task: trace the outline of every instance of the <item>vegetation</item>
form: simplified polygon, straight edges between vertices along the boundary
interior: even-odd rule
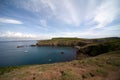
[[[7,69],[8,68],[4,69],[4,74],[0,75],[0,80],[13,80],[13,79],[17,80],[21,79],[19,80],[119,80],[120,78],[119,76],[120,72],[120,50],[116,51],[114,51],[99,55],[100,56],[91,57],[80,60],[76,60],[69,62],[58,63],[50,64],[39,65],[23,66],[18,68],[14,67],[12,67],[11,66],[10,71],[6,71]]]
[[[85,40],[87,39],[79,38],[64,38],[60,37],[62,38],[53,38],[50,40]]]
[[[78,55],[81,54],[87,55],[90,56],[94,56],[108,52],[113,51],[120,50],[120,39],[118,38],[102,38],[104,39],[99,39],[93,40],[93,43],[89,44],[86,45],[80,48],[77,52]],[[78,57],[80,56],[76,56]]]
[[[42,40],[38,41],[37,45],[40,46],[75,46],[79,45],[83,46],[89,43],[90,42],[85,41],[88,39],[76,38],[54,38],[50,40]]]
[[[50,64],[37,65],[23,66],[18,67],[18,66],[0,68],[0,80],[120,80],[120,75],[119,77],[120,71],[120,38],[110,38],[92,39],[86,39],[73,38],[75,39],[67,38],[54,38],[51,40],[46,40],[38,42],[38,45],[48,45],[56,46],[54,45],[61,46],[68,46],[70,43],[70,46],[75,46],[77,45],[79,47],[77,53],[77,60],[72,61],[70,62],[66,62]],[[51,43],[52,41],[52,45]],[[73,43],[75,44],[72,44]]]
[[[38,41],[37,45],[40,46],[69,46],[76,47],[78,49],[77,54],[78,55],[80,55],[81,57],[81,54],[83,54],[87,56],[94,56],[105,53],[111,51],[120,50],[120,38],[116,37],[113,37],[109,38],[105,38],[91,39],[74,38],[54,38],[50,40],[46,40]],[[78,58],[79,56],[77,56],[77,57]]]
[[[0,75],[4,75],[2,74],[7,73],[14,70],[15,69],[17,69],[21,67],[19,66],[10,66],[8,67],[0,67]]]
[[[112,46],[113,44],[116,45],[119,43],[120,43],[120,38],[114,37],[110,37],[112,38],[103,38],[95,39],[91,39],[77,38],[53,38],[50,40],[42,40],[38,41],[37,45],[40,46],[84,46],[90,44],[104,43],[108,43],[109,44],[110,43],[111,45],[111,41],[113,43]]]

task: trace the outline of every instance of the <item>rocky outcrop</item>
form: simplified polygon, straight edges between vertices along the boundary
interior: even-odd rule
[[[37,46],[35,45],[37,44],[33,44],[29,46],[34,47]]]
[[[17,46],[17,48],[21,48],[25,46]]]
[[[89,44],[91,45],[87,45],[85,46],[80,48],[77,52],[79,55],[80,53],[90,56],[94,56],[98,55],[102,53],[108,52],[109,50],[109,46],[108,45],[100,44]]]
[[[75,38],[54,38],[50,40],[39,40],[37,44],[37,46],[85,46],[89,44],[98,43],[102,43],[116,41],[120,40],[120,38],[116,37],[113,37],[109,38],[103,38],[93,39],[89,39]]]
[[[74,47],[78,49],[77,52],[77,57],[84,56],[84,55],[87,56],[94,56],[105,53],[111,51],[120,50],[120,38],[116,37],[111,37],[113,38],[106,38],[92,39],[86,39],[72,38],[54,38],[50,40],[46,40],[38,41],[37,46],[70,46]]]
[[[79,55],[84,55],[82,54],[89,56],[94,56],[108,52],[113,51],[120,50],[120,39],[116,40],[106,41],[102,43],[95,43],[91,44],[81,47],[80,48],[77,52],[77,54],[78,59],[80,56],[78,56]]]

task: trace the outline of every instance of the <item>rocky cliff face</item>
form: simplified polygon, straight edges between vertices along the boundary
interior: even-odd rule
[[[76,39],[78,40],[73,40],[59,39],[53,39],[51,40],[46,40],[38,41],[37,45],[40,46],[84,46],[88,44],[90,44],[90,42],[88,41],[82,40]]]
[[[72,38],[55,38],[50,40],[46,40],[38,41],[37,45],[40,46],[70,46],[74,47],[78,49],[77,53],[77,57],[82,54],[83,56],[83,54],[89,56],[94,56],[104,53],[111,51],[120,50],[120,38],[114,37],[110,38],[106,38],[92,39],[86,39]]]
[[[106,53],[107,52],[120,50],[120,38],[116,39],[111,39],[111,37],[108,41],[108,38],[106,41],[104,38],[104,41],[100,42],[95,43],[97,42],[94,43],[94,42],[91,44],[89,44],[79,48],[79,50],[77,52],[77,59],[80,59],[80,56],[84,54],[84,55],[89,56],[96,56],[100,54]]]

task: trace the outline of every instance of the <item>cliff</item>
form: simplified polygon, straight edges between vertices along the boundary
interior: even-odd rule
[[[39,40],[37,44],[37,46],[84,46],[89,44],[98,43],[109,42],[114,41],[118,40],[116,41],[120,40],[120,38],[116,37],[111,37],[109,38],[105,38],[91,39],[77,38],[53,38],[50,40]]]
[[[40,46],[83,46],[90,43],[91,42],[87,41],[87,39],[71,38],[54,38],[50,40],[42,40],[38,41],[37,45]]]
[[[42,40],[38,41],[37,45],[40,46],[69,46],[74,47],[78,49],[77,52],[77,57],[82,54],[83,56],[83,54],[87,56],[94,56],[108,52],[118,50],[120,50],[120,38],[118,37],[110,37],[108,38],[103,38],[91,39],[75,38],[54,38],[50,40]]]
[[[80,59],[81,58],[80,55],[84,55],[82,54],[89,56],[96,56],[100,54],[106,53],[107,52],[120,50],[120,38],[102,38],[104,39],[99,39],[93,40],[93,43],[85,45],[85,46],[79,48],[77,52],[77,58]]]

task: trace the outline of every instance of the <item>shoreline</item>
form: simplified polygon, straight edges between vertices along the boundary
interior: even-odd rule
[[[120,50],[117,51],[114,51],[103,54],[93,57],[85,58],[81,60],[75,60],[68,62],[55,63],[51,64],[34,65],[18,66],[2,68],[2,70],[0,67],[0,79],[3,80],[13,80],[15,77],[17,80],[21,79],[22,80],[33,80],[33,78],[35,78],[41,80],[45,79],[50,80],[52,80],[56,78],[56,80],[68,80],[72,79],[73,80],[90,79],[101,80],[102,77],[102,80],[110,79],[113,80],[119,80],[119,73],[120,73],[119,69],[120,63],[119,64],[120,58]],[[110,76],[110,75],[114,75],[115,76]],[[43,76],[46,75],[48,76]],[[81,73],[78,73],[79,72]],[[15,75],[17,76],[14,76]],[[40,76],[37,76],[38,75]]]
[[[67,62],[62,62],[58,63],[58,62],[50,64],[40,64],[32,65],[16,66],[12,66],[1,68],[0,69],[0,79],[3,80],[13,80],[14,78],[17,80],[19,80],[19,78],[22,80],[36,80],[34,79],[42,80],[46,79],[47,80],[84,80],[119,80],[120,78],[119,76],[120,72],[120,38],[110,38],[104,39],[104,37],[101,41],[101,39],[93,40],[91,44],[87,44],[83,46],[77,45],[76,46],[77,49],[78,47],[77,56],[76,60],[74,60]],[[15,75],[17,76],[14,76]]]

